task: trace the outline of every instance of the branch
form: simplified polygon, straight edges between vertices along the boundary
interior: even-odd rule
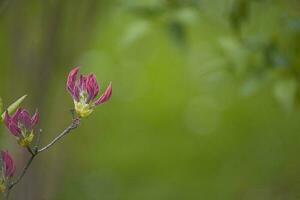
[[[42,133],[42,129],[39,129],[36,140],[35,145],[33,149],[34,152],[36,153],[38,150],[40,143],[40,137]]]
[[[32,154],[28,161],[19,177],[12,183],[9,185],[8,190],[11,190],[15,185],[19,183],[19,181],[23,178],[27,171],[33,160],[37,154]]]
[[[56,137],[47,145],[42,148],[37,150],[37,154],[42,152],[46,150],[52,146],[66,135],[72,130],[77,128],[79,126],[80,122],[81,121],[77,118],[78,119],[74,119],[71,125],[68,127],[61,133]]]
[[[28,152],[32,155],[30,157],[26,164],[21,173],[15,181],[8,185],[7,191],[6,191],[4,195],[4,199],[8,199],[10,191],[14,188],[14,186],[18,184],[22,179],[26,173],[28,169],[32,163],[35,157],[40,153],[48,149],[54,145],[57,142],[74,129],[76,129],[80,124],[80,118],[75,118],[73,113],[72,112],[73,119],[71,125],[70,125],[62,132],[56,137],[48,144],[42,148],[40,149],[38,149],[40,139],[41,129],[39,132],[37,136],[37,140],[34,149],[27,147]]]

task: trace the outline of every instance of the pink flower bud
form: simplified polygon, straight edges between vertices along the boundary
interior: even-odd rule
[[[9,178],[10,178],[14,175],[16,168],[14,162],[12,158],[8,152],[9,151],[1,151],[2,170],[2,177],[6,179]]]
[[[37,110],[34,115],[31,117],[28,111],[22,108],[20,108],[12,115],[14,116],[9,116],[8,112],[6,110],[5,114],[4,119],[5,124],[11,133],[12,134],[17,137],[19,144],[23,146],[28,146],[31,142],[33,138],[33,130],[36,125],[37,124],[39,119],[39,114]]]
[[[80,67],[76,67],[69,73],[67,81],[67,89],[71,95],[74,101],[75,107],[75,109],[78,115],[82,117],[86,117],[87,116],[93,112],[94,107],[109,100],[110,97],[112,93],[112,87],[111,82],[108,87],[102,96],[97,100],[95,99],[98,95],[99,91],[99,85],[96,79],[96,78],[95,74],[84,75],[80,75],[80,79],[77,79],[77,75]]]

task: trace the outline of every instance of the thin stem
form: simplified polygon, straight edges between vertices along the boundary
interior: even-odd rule
[[[37,153],[40,153],[46,150],[52,146],[66,135],[72,130],[77,128],[79,126],[80,120],[78,119],[74,119],[71,125],[68,127],[61,133],[56,137],[48,144],[42,148],[37,150]]]
[[[31,164],[33,160],[37,154],[32,154],[27,162],[27,163],[24,168],[22,172],[16,180],[12,183],[10,185],[8,189],[10,189],[7,191],[10,191],[15,185],[19,183],[22,178],[23,178]]]
[[[37,137],[34,148],[33,149],[34,152],[37,153],[39,147],[40,141],[40,137],[42,133],[42,129],[39,129],[38,134],[37,132]]]
[[[28,151],[31,155],[35,155],[36,154],[32,151],[31,147],[28,146],[26,147]]]
[[[70,132],[78,127],[80,123],[80,118],[75,118],[73,115],[73,119],[71,125],[69,126],[61,133],[56,137],[48,144],[42,148],[40,149],[38,149],[40,139],[39,139],[41,132],[39,133],[36,144],[33,150],[32,151],[31,147],[27,147],[28,152],[31,154],[31,155],[25,166],[20,174],[15,181],[8,185],[6,192],[4,194],[4,200],[8,200],[10,191],[14,188],[14,186],[18,184],[22,179],[28,170],[34,159],[38,154],[48,149]]]

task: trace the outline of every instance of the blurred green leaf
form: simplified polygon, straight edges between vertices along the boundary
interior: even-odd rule
[[[165,11],[165,8],[164,8],[160,6],[131,6],[130,8],[129,6],[129,11],[141,17],[148,18],[146,19],[158,17],[162,15]]]
[[[292,78],[289,79],[281,80],[279,80],[277,81],[274,86],[274,93],[275,97],[280,104],[282,105],[285,110],[289,111],[293,109],[295,101],[297,90],[298,88],[298,84],[296,80]]]
[[[186,45],[186,39],[187,41],[186,34],[186,30],[184,24],[181,23],[177,21],[170,21],[168,25],[168,32],[170,37],[178,46],[182,47]]]
[[[249,53],[248,49],[244,48],[243,44],[237,39],[233,37],[223,37],[219,39],[219,43],[221,50],[231,67],[237,75],[244,75],[246,72],[247,74],[248,60]]]
[[[21,97],[13,103],[6,109],[8,112],[10,114],[16,110],[24,100],[27,96],[28,95],[25,95]],[[4,118],[4,113],[2,113],[2,121]]]
[[[249,13],[249,1],[243,0],[238,0],[233,4],[232,9],[229,15],[231,25],[234,30],[239,31],[243,21],[248,17]]]
[[[240,91],[241,89],[241,95],[245,96],[249,96],[256,92],[261,88],[263,83],[261,82],[263,81],[257,78],[252,78],[250,79],[245,81],[242,85]]]
[[[182,7],[200,7],[200,1],[198,0],[165,0],[164,2],[166,6],[171,7],[177,7],[175,8]]]
[[[140,20],[135,22],[128,27],[127,31],[124,35],[123,41],[122,42],[124,46],[126,46],[130,45],[135,42],[142,38],[147,32],[150,28],[149,22],[148,22],[145,20]]]
[[[195,9],[189,8],[181,8],[183,9],[178,9],[174,14],[176,19],[182,23],[186,25],[192,25],[197,23],[198,15],[198,14]]]

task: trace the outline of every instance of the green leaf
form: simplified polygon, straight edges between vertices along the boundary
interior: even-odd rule
[[[13,113],[16,109],[17,111],[17,109],[27,96],[28,95],[25,95],[21,97],[9,106],[6,110],[7,110],[9,114]],[[2,113],[2,121],[4,118],[4,113]]]
[[[241,27],[243,22],[248,18],[249,14],[250,4],[251,2],[244,0],[238,0],[233,4],[232,9],[229,15],[230,22],[233,29],[237,31],[239,31]]]
[[[123,41],[122,42],[122,46],[123,44],[125,48],[128,48],[128,46],[132,45],[134,42],[139,41],[142,39],[143,39],[143,37],[150,29],[151,28],[149,22],[148,22],[144,20],[139,20],[141,21],[137,21],[130,25],[129,26],[127,31],[124,35]]]
[[[298,85],[296,80],[291,78],[292,79],[288,79],[277,81],[274,86],[274,93],[275,97],[280,104],[282,105],[285,110],[290,111],[293,109],[295,101]]]
[[[184,47],[186,44],[187,36],[186,32],[186,28],[184,24],[178,21],[170,21],[167,27],[168,29],[168,33],[170,37],[175,43],[176,44],[180,47]]]
[[[248,79],[243,82],[240,89],[242,95],[245,96],[249,96],[253,94],[258,90],[260,90],[258,89],[264,85],[263,80],[260,79],[256,77],[254,77],[249,79]]]

